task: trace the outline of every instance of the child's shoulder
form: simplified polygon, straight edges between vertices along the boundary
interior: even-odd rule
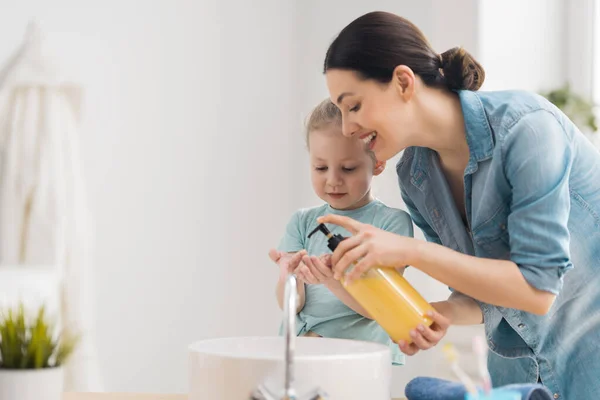
[[[391,207],[380,201],[376,205],[378,208],[374,218],[373,225],[381,229],[392,232],[408,236],[413,236],[413,227],[412,220],[409,213],[402,209]]]
[[[296,224],[300,228],[305,230],[309,226],[313,225],[317,218],[321,216],[326,214],[327,204],[323,205],[305,208],[301,208],[295,211],[292,216],[290,222],[291,223]]]
[[[299,219],[297,220],[313,219],[325,214],[327,209],[327,204],[323,205],[305,208],[301,208],[295,211],[293,217]]]

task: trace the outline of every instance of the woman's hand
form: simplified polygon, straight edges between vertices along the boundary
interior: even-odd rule
[[[334,215],[327,215],[318,219],[318,223],[329,223],[341,226],[353,234],[353,236],[341,242],[333,253],[331,260],[335,279],[340,279],[349,266],[356,262],[355,268],[345,276],[346,282],[350,282],[372,267],[377,266],[400,268],[410,265],[416,248],[420,241],[413,238],[402,236],[379,229],[371,225],[362,223],[344,216]]]
[[[322,284],[327,285],[333,283],[339,283],[334,279],[331,267],[331,255],[326,254],[320,257],[305,255],[302,259],[302,265],[299,266],[295,272],[300,279],[309,284]]]
[[[412,341],[409,345],[404,341],[398,342],[400,350],[405,354],[411,356],[416,354],[421,350],[426,350],[431,348],[438,344],[440,340],[444,337],[451,323],[450,317],[441,313],[447,312],[443,304],[447,302],[440,302],[431,304],[438,311],[434,312],[430,312],[428,316],[433,320],[433,324],[428,327],[421,324],[414,331],[413,329],[410,333]]]

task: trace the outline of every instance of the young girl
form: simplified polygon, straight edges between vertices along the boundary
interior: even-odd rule
[[[295,273],[300,282],[298,289],[300,299],[297,311],[297,335],[351,339],[377,342],[391,346],[393,365],[404,365],[404,357],[386,333],[345,290],[339,281],[334,279],[329,262],[329,250],[324,239],[316,237],[307,240],[307,235],[318,225],[317,218],[327,214],[342,215],[403,236],[413,236],[412,222],[407,212],[388,207],[373,197],[371,190],[372,177],[378,175],[385,169],[385,162],[377,162],[372,152],[368,151],[364,141],[343,136],[341,130],[341,115],[337,107],[327,99],[315,108],[308,120],[306,138],[311,160],[311,178],[314,191],[326,204],[312,208],[299,210],[292,216],[278,250],[271,250],[270,257],[280,265],[280,276],[277,286],[277,301],[282,308],[285,277],[290,273]],[[334,226],[332,232],[350,236],[348,231]]]

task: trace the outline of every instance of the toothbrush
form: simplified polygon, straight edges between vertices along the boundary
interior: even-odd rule
[[[492,387],[491,378],[487,366],[487,353],[488,349],[486,344],[481,336],[477,336],[473,338],[473,349],[478,358],[478,362],[479,372],[481,377],[483,381],[483,387],[485,394],[490,394]]]
[[[443,351],[447,359],[450,363],[453,371],[463,384],[466,388],[467,392],[473,395],[477,398],[480,396],[475,385],[471,379],[458,364],[458,355],[454,347],[450,342],[443,346]]]

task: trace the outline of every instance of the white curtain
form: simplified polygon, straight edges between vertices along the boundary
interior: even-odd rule
[[[91,262],[91,220],[87,205],[80,153],[80,109],[82,89],[62,78],[42,54],[40,33],[35,25],[30,25],[24,45],[0,72],[0,265],[23,266],[54,265],[61,280],[61,325],[81,335],[81,342],[66,366],[65,391],[102,391],[94,341],[92,295],[90,282]]]

